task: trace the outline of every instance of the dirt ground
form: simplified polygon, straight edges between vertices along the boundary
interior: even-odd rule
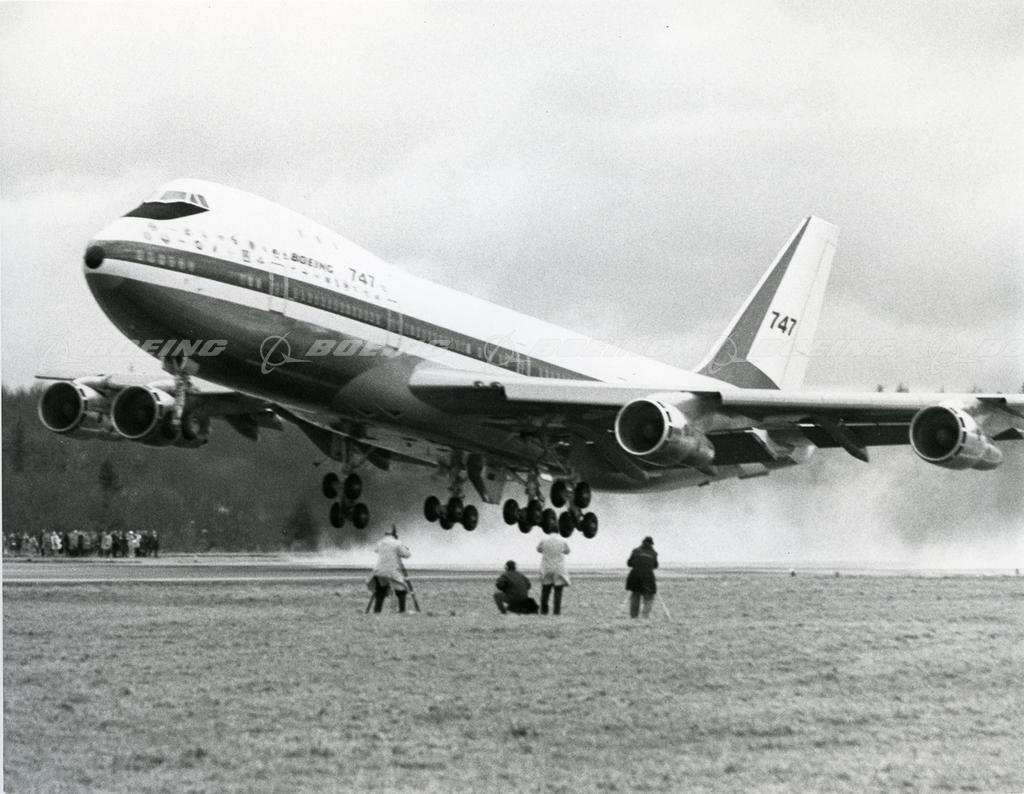
[[[648,622],[627,619],[621,575],[577,576],[560,617],[499,616],[490,600],[495,573],[478,577],[426,578],[416,584],[422,615],[364,615],[367,593],[357,582],[148,582],[4,585],[4,771],[6,792],[579,791],[952,791],[1019,792],[1023,790],[1024,577],[839,576],[774,573],[662,574],[662,603]]]

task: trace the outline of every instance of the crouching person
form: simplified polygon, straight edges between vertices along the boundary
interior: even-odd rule
[[[496,590],[493,597],[499,611],[503,614],[510,612],[517,614],[537,614],[538,606],[535,600],[529,594],[531,584],[528,578],[516,570],[516,562],[509,560],[505,565],[505,569],[495,582]]]

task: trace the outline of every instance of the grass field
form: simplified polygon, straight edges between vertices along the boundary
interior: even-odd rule
[[[682,574],[659,579],[672,623],[658,605],[652,621],[630,621],[625,615],[621,575],[577,576],[561,617],[499,616],[490,600],[492,577],[418,579],[421,615],[363,615],[367,594],[357,582],[239,583],[4,584],[4,768],[6,792],[567,791],[1024,791],[1024,579],[1011,577],[787,576],[781,573]]]

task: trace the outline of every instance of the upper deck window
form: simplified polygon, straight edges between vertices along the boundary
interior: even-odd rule
[[[155,220],[167,220],[185,217],[208,211],[210,207],[203,195],[176,190],[167,191],[159,191],[148,198],[138,207],[127,213],[124,217],[137,217]]]

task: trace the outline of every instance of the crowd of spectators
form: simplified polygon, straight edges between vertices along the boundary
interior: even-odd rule
[[[109,531],[85,530],[73,530],[69,532],[59,532],[52,530],[44,530],[34,534],[29,532],[12,532],[3,534],[3,556],[119,557],[123,558],[144,557],[157,557],[159,553],[159,540],[156,531],[136,532],[132,530]]]

